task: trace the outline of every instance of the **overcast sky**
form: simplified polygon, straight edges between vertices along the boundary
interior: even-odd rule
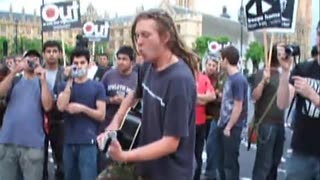
[[[135,14],[136,7],[143,5],[145,9],[151,8],[159,6],[161,0],[80,0],[81,5],[81,12],[83,13],[90,2],[92,2],[94,6],[97,10],[99,14],[103,15],[106,10],[109,13],[110,17],[114,17],[116,13],[120,16],[123,15],[131,15]],[[195,0],[196,4],[196,10],[206,13],[218,16],[222,13],[222,7],[227,5],[228,12],[233,20],[237,20],[238,12],[241,4],[241,0]],[[42,0],[0,0],[0,10],[4,11],[8,11],[11,3],[14,12],[21,12],[23,6],[25,8],[26,13],[33,13],[36,8],[39,15],[39,13]],[[315,18],[320,16],[319,9],[319,0],[313,0],[313,14],[314,20],[313,25],[315,28],[319,19]],[[56,2],[60,0],[45,0],[45,3]],[[315,30],[313,30],[313,35],[312,39],[315,43]],[[170,0],[173,5],[176,0]],[[244,5],[249,0],[243,0]]]
[[[117,12],[119,15],[134,15],[137,6],[141,6],[143,5],[145,9],[156,7],[160,4],[161,0],[80,0],[81,5],[81,11],[84,12],[90,1],[92,3],[99,13],[103,15],[106,10],[112,18]],[[223,5],[226,5],[228,9],[229,14],[231,15],[233,19],[237,20],[237,14],[241,4],[241,0],[196,0],[196,10],[218,16],[221,14]],[[21,12],[23,5],[25,8],[26,13],[33,13],[36,7],[38,14],[40,10],[41,0],[0,0],[0,10],[5,10],[5,11],[9,10],[10,4],[12,4],[13,10],[15,12]],[[45,3],[50,2],[57,2],[57,0],[45,0]],[[175,0],[169,0],[173,3],[175,3]],[[208,2],[211,2],[209,7]],[[245,3],[248,0],[244,0]]]

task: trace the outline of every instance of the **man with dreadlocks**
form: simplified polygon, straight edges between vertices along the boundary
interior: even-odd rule
[[[192,52],[187,49],[182,41],[179,37],[172,18],[165,12],[161,10],[150,10],[138,14],[132,26],[132,37],[133,43],[145,62],[141,70],[144,75],[142,83],[138,84],[137,89],[126,97],[110,125],[106,130],[114,130],[118,129],[125,113],[137,100],[142,98],[143,106],[142,125],[140,133],[139,147],[130,151],[123,151],[118,141],[113,141],[109,149],[109,153],[114,160],[121,162],[137,162],[137,172],[141,179],[164,180],[192,180],[195,167],[194,149],[195,147],[195,108],[197,95],[195,79],[193,73],[196,67],[197,58]],[[103,137],[105,135],[100,135],[97,140]]]

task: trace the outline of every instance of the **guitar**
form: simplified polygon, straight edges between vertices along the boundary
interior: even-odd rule
[[[140,112],[136,110],[131,110],[129,109],[127,113],[120,126],[119,130],[113,131],[107,134],[107,135],[104,139],[104,144],[101,148],[103,153],[107,155],[109,159],[107,151],[112,140],[118,140],[123,150],[127,151],[132,149],[136,147],[138,143],[137,139],[140,131],[141,125],[141,118],[142,116]],[[135,180],[136,178],[134,171],[134,164],[124,163],[119,163],[111,161],[106,168],[106,170],[102,171],[97,178],[97,180]]]
[[[103,153],[107,153],[110,144],[113,139],[114,139],[118,140],[123,150],[130,150],[135,147],[137,146],[137,138],[139,134],[141,126],[141,113],[135,110],[131,110],[129,109],[124,118],[119,129],[114,131],[110,131],[109,134],[108,132],[101,143],[98,143],[100,149]]]
[[[122,122],[122,123],[119,130],[117,132],[117,139],[121,145],[122,149],[125,150],[131,150],[131,149],[136,147],[138,143],[137,139],[140,131],[141,125],[141,117],[142,117],[141,113],[135,110],[130,110],[132,111],[127,112],[127,114]]]

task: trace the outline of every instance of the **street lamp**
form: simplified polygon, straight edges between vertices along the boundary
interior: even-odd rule
[[[18,21],[19,23],[18,19],[15,19],[15,42],[16,56],[18,53]]]
[[[240,32],[240,55],[242,58],[243,52],[243,26],[245,23],[245,14],[243,4],[243,0],[241,0],[241,5],[239,13],[238,20],[240,24],[240,29],[241,27]]]

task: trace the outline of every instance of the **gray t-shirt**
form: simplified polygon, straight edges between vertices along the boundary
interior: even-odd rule
[[[11,144],[23,146],[28,147],[39,148],[43,148],[44,144],[44,137],[45,137],[43,125],[43,120],[44,114],[42,108],[40,86],[40,81],[38,77],[29,80],[23,77],[20,78],[14,85],[10,93],[10,97],[4,117],[3,126],[0,132],[0,144]]]
[[[194,159],[195,137],[195,116],[196,94],[196,84],[191,72],[187,65],[181,60],[179,62],[170,66],[164,70],[159,72],[154,69],[152,65],[146,64],[142,67],[144,70],[144,79],[142,83],[143,105],[142,125],[140,135],[139,146],[143,146],[161,139],[164,136],[172,136],[181,138],[180,143],[176,152],[162,158],[156,160],[139,163],[137,166],[139,175],[152,180],[190,180],[192,179],[195,163]],[[139,85],[135,95],[139,97]]]
[[[233,108],[234,108],[234,100],[243,101],[243,104],[241,113],[236,125],[238,127],[244,127],[246,123],[247,118],[248,104],[248,83],[246,78],[239,72],[235,74],[234,74],[229,77],[225,83],[223,90],[223,96],[221,110],[220,115],[219,126],[221,127],[225,127],[230,120]]]
[[[55,71],[49,70],[47,70],[46,77],[47,81],[51,91],[53,91],[54,85],[55,85],[56,77],[58,70],[53,70]]]
[[[107,71],[101,81],[105,88],[106,92],[107,99],[106,114],[106,120],[101,124],[99,129],[104,132],[104,128],[108,125],[119,108],[121,104],[112,104],[107,100],[117,95],[126,96],[127,96],[129,92],[134,90],[136,88],[137,80],[137,74],[134,70],[130,75],[121,75],[118,69],[112,69],[108,71]]]

